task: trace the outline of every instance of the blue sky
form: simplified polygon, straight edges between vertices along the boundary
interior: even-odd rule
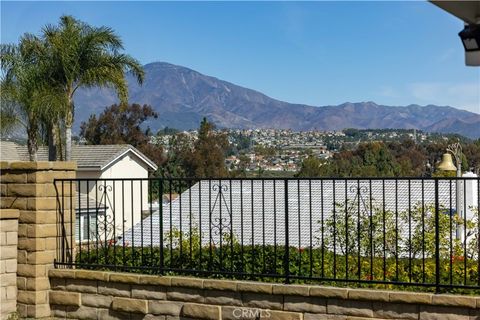
[[[43,25],[56,22],[61,14],[70,14],[93,25],[111,26],[124,40],[125,51],[144,63],[164,61],[185,66],[209,75],[260,91],[272,97],[290,102],[322,106],[348,102],[371,101],[388,105],[429,104],[448,105],[480,113],[480,68],[466,67],[464,63],[464,51],[457,34],[463,27],[463,23],[430,3],[416,1],[348,2],[121,2],[11,2],[1,1],[1,43],[16,42],[23,32],[38,33]]]

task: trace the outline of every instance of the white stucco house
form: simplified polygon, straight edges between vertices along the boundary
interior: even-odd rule
[[[142,219],[142,211],[149,209],[149,202],[148,181],[143,179],[147,179],[157,168],[156,164],[134,147],[126,145],[72,145],[72,160],[77,162],[77,179],[75,187],[77,192],[74,198],[77,222],[76,227],[76,234],[77,240],[84,241],[94,236],[110,238],[135,224]],[[0,157],[2,161],[29,161],[27,147],[8,141],[0,141]],[[48,161],[48,149],[40,146],[37,157],[39,161]],[[115,231],[111,231],[106,235],[102,228],[106,221],[111,225],[115,225]],[[71,187],[65,184],[65,188]]]

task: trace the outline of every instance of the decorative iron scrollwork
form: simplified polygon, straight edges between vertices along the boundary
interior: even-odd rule
[[[97,190],[101,193],[100,198],[96,204],[96,230],[92,230],[94,234],[92,234],[92,238],[96,238],[98,243],[106,242],[114,238],[115,234],[115,228],[113,206],[112,202],[109,195],[113,190],[112,185],[108,184],[98,184]],[[102,216],[100,213],[101,208],[104,214]]]
[[[226,184],[214,183],[211,189],[215,192],[218,192],[215,198],[214,204],[210,210],[210,219],[211,223],[210,234],[210,240],[212,244],[217,244],[215,240],[217,239],[220,241],[226,234],[230,235],[231,231],[232,217],[230,208],[228,206],[224,193],[228,192],[229,188]],[[222,212],[222,208],[224,208],[226,212]],[[218,210],[216,211],[215,209],[218,205]]]

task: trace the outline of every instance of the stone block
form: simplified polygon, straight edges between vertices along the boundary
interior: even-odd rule
[[[6,232],[0,232],[0,244],[1,246],[5,246],[7,243],[6,236]],[[1,221],[0,223],[1,225]]]
[[[114,297],[112,303],[112,309],[117,311],[130,312],[136,313],[147,314],[147,309],[148,307],[147,300],[136,299],[128,298],[122,298]]]
[[[45,170],[50,168],[50,163],[46,161],[39,161],[35,162],[25,161],[15,161],[9,163],[9,167],[12,171],[19,170],[17,171],[24,170]]]
[[[299,312],[306,313],[304,312],[315,313],[319,313],[324,314],[327,312],[326,303],[326,299],[315,297],[290,296],[289,296],[284,296],[284,310],[288,311]]]
[[[126,284],[118,283],[111,283],[99,281],[98,284],[98,292],[99,294],[115,296],[122,297],[130,297],[131,293],[130,289],[130,285]]]
[[[23,210],[27,209],[28,205],[28,203],[27,198],[9,197],[0,197],[0,208],[4,208],[15,209]]]
[[[16,300],[17,296],[17,288],[14,286],[9,286],[5,288],[6,294],[6,299],[11,300],[11,299]]]
[[[18,219],[19,217],[19,210],[13,209],[0,209],[0,220],[9,219]],[[5,185],[1,184],[3,185],[1,186],[7,186]]]
[[[270,311],[261,309],[254,308],[240,307],[222,306],[221,308],[222,316],[222,320],[255,320],[259,319],[262,313],[266,314],[270,314]]]
[[[97,281],[95,280],[73,279],[69,279],[66,283],[66,290],[69,291],[85,293],[97,293]]]
[[[202,289],[203,287],[203,279],[196,278],[182,277],[172,277],[171,282],[171,286],[179,287],[192,288]]]
[[[124,273],[110,273],[109,276],[109,281],[112,282],[125,283],[138,284],[139,282],[139,275]]]
[[[183,307],[181,313],[185,317],[189,317],[193,319],[216,320],[221,320],[221,311],[220,307],[216,306],[207,305],[190,303],[186,303]]]
[[[381,302],[374,302],[373,305],[374,317],[378,318],[393,319],[404,319],[417,320],[419,316],[419,306],[414,304],[385,303]]]
[[[306,313],[304,315],[304,319],[302,320],[364,320],[369,318],[353,317],[349,317],[342,315],[321,314],[316,314]]]
[[[281,310],[283,307],[283,297],[279,295],[272,295],[256,293],[243,293],[242,295],[243,305],[247,307],[265,309],[272,309]]]
[[[97,309],[92,307],[82,306],[78,307],[68,306],[66,310],[67,310],[67,312],[66,317],[72,319],[79,319],[83,320],[84,319],[86,320],[97,319]]]
[[[254,282],[238,282],[237,285],[237,290],[241,292],[261,293],[268,294],[272,294],[273,290],[272,287],[274,286],[271,284],[262,283]]]
[[[27,263],[30,264],[53,264],[55,258],[56,252],[52,250],[49,251],[45,250],[44,251],[40,251],[30,252],[27,253]]]
[[[6,274],[0,274],[0,282],[2,286],[15,286],[17,282],[17,275],[14,273],[10,273]]]
[[[99,308],[109,308],[111,305],[113,298],[112,296],[107,296],[95,294],[82,293],[84,294],[81,294],[81,304],[87,306]]]
[[[219,280],[209,279],[205,279],[203,282],[203,287],[204,289],[213,290],[232,291],[236,291],[237,289],[237,281]]]
[[[17,263],[20,264],[27,264],[27,251],[25,250],[18,250],[17,253]]]
[[[142,320],[166,320],[166,316],[162,316],[156,315],[148,314],[144,316]]]
[[[56,250],[57,248],[57,239],[55,238],[44,238],[45,244],[45,250]]]
[[[36,197],[37,193],[38,185],[34,184],[27,184],[13,183],[8,185],[8,191],[7,189],[8,196],[13,197]],[[26,176],[25,174],[25,178],[26,180]]]
[[[231,291],[211,290],[205,290],[205,303],[209,304],[218,305],[242,306],[242,298],[240,293]]]
[[[27,278],[23,277],[18,277],[18,275],[16,280],[17,284],[17,289],[20,290],[24,290],[28,289],[26,287],[26,282]]]
[[[272,288],[273,292],[273,294],[288,295],[308,296],[309,294],[309,286],[299,285],[276,284],[275,284]]]
[[[171,286],[171,277],[165,276],[159,276],[145,275],[141,275],[139,281],[140,284],[144,284],[149,285]]]
[[[109,274],[105,272],[100,271],[82,270],[76,270],[74,275],[76,279],[94,280],[107,281],[108,279]]]
[[[431,304],[432,300],[432,294],[425,293],[403,292],[390,292],[389,295],[389,302],[406,303]]]
[[[10,184],[22,184],[27,183],[27,173],[25,172],[8,172],[4,174],[3,173],[1,179],[3,183]]]
[[[315,286],[311,286],[313,287],[310,287],[309,295],[314,296],[326,298],[347,299],[348,295],[348,289],[343,288],[327,287]]]
[[[132,285],[132,298],[143,299],[161,300],[165,300],[166,298],[166,289],[163,287],[154,286],[136,285]]]
[[[27,230],[28,225],[26,224],[21,223],[18,227],[18,237],[19,239],[28,237]]]
[[[64,278],[74,279],[76,271],[72,269],[49,269],[48,272],[49,277],[52,278],[59,278],[66,279]]]
[[[303,320],[303,314],[301,313],[288,312],[282,311],[270,310],[266,310],[263,314],[259,315],[261,320],[267,319],[286,320]]]
[[[54,171],[49,170],[47,171],[39,171],[29,172],[27,175],[27,182],[30,183],[53,183],[54,179],[58,179],[60,175],[63,175],[61,173]]]
[[[188,288],[183,288],[169,287],[171,288],[167,288],[167,300],[179,301],[196,302],[203,303],[204,301],[203,293],[201,290]]]
[[[327,302],[327,313],[332,314],[345,315],[349,316],[364,317],[373,317],[373,307],[372,302],[362,301],[349,300],[333,299],[329,299]]]
[[[6,235],[6,244],[9,245],[17,245],[18,241],[18,236],[17,229],[14,230],[16,231],[7,232]]]
[[[81,297],[80,293],[71,292],[51,291],[49,293],[49,301],[51,304],[62,305],[80,306],[81,304]]]
[[[98,312],[97,318],[103,320],[121,320],[130,319],[131,314],[127,312],[123,312],[117,311],[110,309],[98,309],[97,314]]]
[[[370,290],[354,289],[350,289],[348,292],[348,299],[357,300],[377,301],[381,301],[388,302],[389,300],[389,292],[382,291],[376,290]]]
[[[42,290],[48,290],[50,289],[50,285],[49,278],[45,277],[41,277],[37,278],[26,278],[26,289],[29,290],[37,290],[35,291]]]
[[[55,224],[57,221],[57,214],[56,210],[21,210],[20,213],[19,221],[22,223],[30,223],[34,224],[38,223],[45,224]]]
[[[66,307],[67,306],[60,305],[56,305],[50,304],[51,308],[52,316],[56,319],[65,319],[67,314]]]
[[[45,238],[20,238],[18,244],[18,249],[25,250],[30,251],[28,252],[38,251],[42,251],[46,249],[45,246]],[[27,227],[27,231],[28,233],[28,229]]]
[[[17,303],[17,312],[20,318],[26,318],[27,316],[27,304]]]
[[[446,320],[469,320],[469,312],[468,308],[452,307],[440,306],[436,306],[420,305],[420,315],[419,320],[435,320],[439,319]]]
[[[47,318],[51,316],[50,304],[46,303],[45,304],[27,305],[27,317],[30,318],[36,318],[34,319],[41,318]]]
[[[174,302],[170,301],[149,301],[148,304],[148,313],[158,315],[162,315],[179,316],[183,305],[183,303]]]
[[[5,265],[5,272],[8,273],[16,273],[17,271],[17,260],[15,256],[15,259],[9,259],[4,261]],[[3,248],[2,249],[3,251]]]
[[[56,199],[56,197],[38,197],[36,198],[28,198],[26,208],[24,209],[31,210],[56,210],[57,206]]]
[[[10,232],[16,230],[17,230],[18,224],[17,220],[13,219],[9,219],[5,220],[1,220],[0,225],[0,232]]]
[[[473,308],[471,309],[476,308],[476,301],[475,297],[471,297],[458,295],[448,295],[440,294],[438,295],[433,295],[432,298],[432,304],[446,306],[460,307]]]
[[[41,238],[56,237],[57,235],[57,225],[55,224],[29,224],[27,228],[27,231],[28,237],[33,238]]]
[[[17,299],[19,303],[22,303],[30,305],[43,304],[44,304],[48,303],[47,296],[47,291],[29,291],[19,290],[17,295]]]

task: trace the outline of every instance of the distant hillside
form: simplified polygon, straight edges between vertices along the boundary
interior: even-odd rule
[[[433,105],[423,106],[413,105],[398,107],[378,105],[373,102],[347,103],[336,106],[317,107],[283,102],[269,97],[259,92],[208,76],[187,68],[160,62],[145,65],[146,77],[143,87],[138,86],[132,77],[128,79],[130,91],[130,101],[143,104],[150,104],[159,114],[159,118],[149,125],[154,131],[166,126],[182,129],[197,128],[201,119],[205,116],[220,127],[237,128],[290,128],[294,130],[338,130],[346,128],[415,128],[428,131],[456,133],[473,138],[480,137],[480,115],[446,106],[442,107]],[[105,107],[117,102],[117,97],[111,90],[94,88],[79,91],[75,99],[76,109],[76,128],[93,113],[99,114]]]

